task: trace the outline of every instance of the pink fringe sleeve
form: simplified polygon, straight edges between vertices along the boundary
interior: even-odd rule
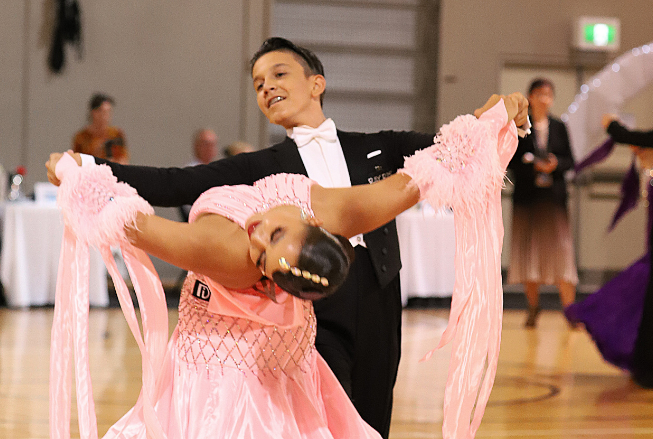
[[[501,276],[501,255],[503,236],[503,227],[501,209],[501,190],[507,164],[517,148],[517,132],[514,122],[508,122],[504,103],[500,101],[478,119],[471,115],[458,116],[452,123],[443,126],[434,140],[434,145],[406,159],[404,169],[400,171],[410,176],[420,190],[421,198],[426,200],[435,208],[446,206],[453,208],[456,240],[455,266],[456,274],[449,323],[436,349],[453,342],[444,402],[443,437],[461,439],[473,438],[480,424],[495,377],[500,345],[503,304]],[[428,360],[434,353],[435,349],[426,354],[422,361]]]
[[[153,403],[158,392],[157,373],[162,364],[168,336],[167,308],[161,283],[147,254],[129,244],[124,233],[124,225],[134,223],[138,212],[153,214],[153,208],[128,185],[118,182],[107,165],[79,167],[71,156],[65,153],[56,168],[57,177],[62,181],[58,193],[58,203],[62,211],[64,222],[64,233],[57,280],[54,316],[51,337],[50,368],[50,439],[69,439],[71,414],[71,374],[73,351],[80,438],[96,439],[98,435],[88,356],[89,272],[89,245],[98,247],[112,277],[123,312],[142,354],[143,404],[134,409],[142,411],[148,430],[148,438],[165,439],[160,422],[156,416]],[[141,332],[130,294],[118,270],[109,246],[120,246],[138,298],[143,328]]]

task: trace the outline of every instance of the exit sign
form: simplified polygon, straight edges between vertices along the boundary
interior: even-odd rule
[[[575,47],[582,50],[599,51],[614,51],[619,49],[620,41],[620,23],[618,18],[580,17],[577,21],[575,35]]]

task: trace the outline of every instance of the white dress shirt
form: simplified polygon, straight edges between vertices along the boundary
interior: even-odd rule
[[[299,126],[287,130],[288,136],[293,139],[298,146],[298,150],[307,171],[308,177],[324,187],[351,187],[351,183],[348,168],[336,130],[335,124],[329,117],[319,127],[313,128],[306,126]],[[349,239],[353,246],[359,245],[366,246],[362,233]]]

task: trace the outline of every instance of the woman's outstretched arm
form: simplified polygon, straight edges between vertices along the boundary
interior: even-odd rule
[[[312,191],[312,207],[317,217],[323,221],[323,227],[333,233],[337,233],[346,237],[350,237],[373,230],[394,219],[397,215],[416,204],[420,198],[419,190],[416,185],[411,184],[411,177],[405,174],[399,173],[373,184],[356,186],[348,188],[325,188],[315,185]],[[525,97],[518,92],[507,96],[492,95],[483,106],[474,112],[475,117],[480,118],[482,114],[494,106],[502,99],[506,108],[509,121],[514,120],[516,124],[522,125],[526,122],[528,103]]]
[[[369,185],[360,185],[347,188],[324,188],[314,184],[311,195],[312,207],[316,217],[323,221],[323,227],[332,233],[339,234],[349,238],[360,233],[365,233],[375,229],[392,220],[399,214],[417,203],[420,198],[419,189],[414,185],[410,185],[411,177],[404,174],[395,174],[383,180]]]
[[[192,223],[183,223],[169,220],[153,215],[139,214],[136,227],[126,227],[126,234],[131,243],[149,254],[178,267],[208,276],[225,287],[240,289],[253,285],[260,279],[261,274],[249,257],[247,233],[234,222],[215,214],[203,214]]]

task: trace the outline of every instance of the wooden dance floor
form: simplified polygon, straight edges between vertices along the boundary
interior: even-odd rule
[[[603,362],[587,334],[582,331],[569,331],[560,312],[546,311],[542,313],[537,330],[522,329],[524,311],[506,310],[501,351],[496,382],[477,438],[523,438],[554,439],[593,438],[606,439],[653,438],[653,390],[643,390],[634,385],[626,374]],[[35,439],[48,437],[48,372],[50,329],[53,313],[51,309],[16,310],[0,309],[0,439]],[[445,348],[425,363],[418,363],[418,359],[435,345],[446,324],[447,310],[405,310],[404,315],[404,337],[402,361],[395,391],[395,405],[391,435],[393,439],[440,438],[443,392],[446,379],[449,349]],[[140,388],[140,355],[119,309],[96,310],[91,311],[90,352],[100,435],[135,403]],[[176,319],[176,311],[171,311],[171,325]],[[78,430],[73,425],[72,433],[75,438]]]

